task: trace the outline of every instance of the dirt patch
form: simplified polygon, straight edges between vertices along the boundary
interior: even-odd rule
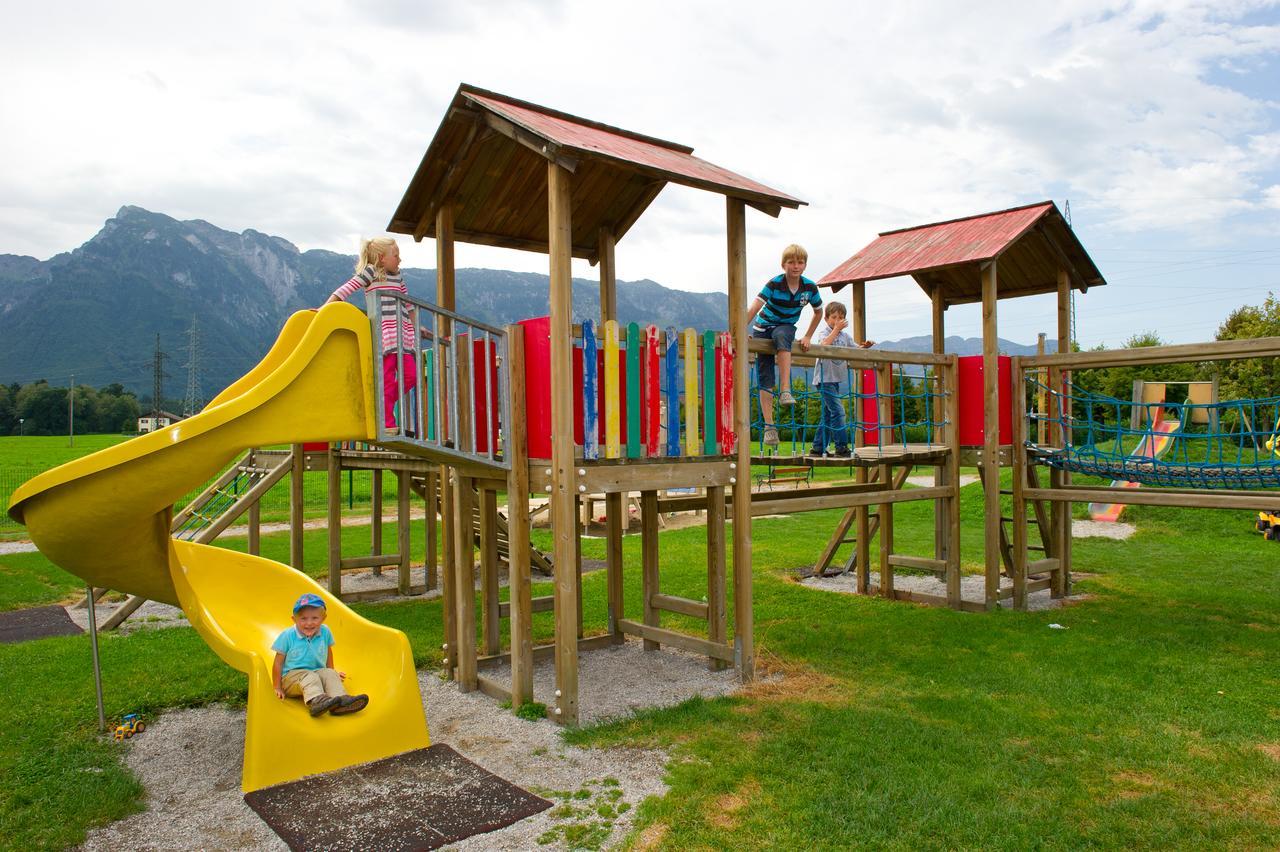
[[[761,789],[759,783],[752,779],[748,779],[734,792],[721,795],[709,803],[706,810],[706,817],[710,823],[722,829],[729,830],[736,829],[738,822],[737,815],[739,811],[751,804],[759,795]]]
[[[639,852],[649,852],[660,847],[664,841],[669,831],[668,825],[662,823],[656,823],[643,830],[637,839],[634,848]]]
[[[932,575],[894,573],[894,589],[945,598],[947,592],[945,582]],[[808,588],[854,595],[856,576],[852,573],[827,577],[808,577],[800,583]],[[1027,594],[1027,610],[1034,611],[1059,608],[1087,600],[1091,596],[1080,594],[1054,600],[1049,589]],[[985,577],[981,575],[966,575],[961,578],[961,596],[964,601],[980,603],[985,600]],[[1001,607],[1011,609],[1014,603],[1011,596],[998,601]],[[1012,589],[1012,580],[1001,577],[1001,589]],[[879,583],[879,572],[871,572],[870,579],[872,586]]]
[[[1280,762],[1280,743],[1265,743],[1256,745],[1256,749],[1275,761]]]
[[[1075,519],[1072,523],[1072,538],[1103,538],[1115,540],[1126,540],[1136,532],[1136,525],[1120,522],[1105,522],[1090,520]]]

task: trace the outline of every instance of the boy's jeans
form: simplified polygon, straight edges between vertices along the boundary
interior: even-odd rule
[[[821,454],[829,443],[834,441],[836,452],[848,451],[848,432],[845,426],[845,414],[841,400],[838,394],[839,382],[824,382],[817,385],[820,393],[821,407],[821,417],[812,448],[814,454]]]

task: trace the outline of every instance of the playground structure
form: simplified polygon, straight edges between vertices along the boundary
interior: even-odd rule
[[[1161,414],[1163,421],[1181,424],[1165,452],[1128,453],[1123,439],[1125,421],[1133,422],[1125,407],[1151,408],[1151,401],[1139,393],[1129,402],[1093,395],[1074,384],[1072,372],[1092,368],[1145,366],[1275,357],[1280,354],[1280,337],[1105,351],[1066,353],[1013,358],[1014,386],[1046,391],[1049,401],[1047,411],[1028,412],[1025,395],[1017,395],[1015,450],[1018,464],[1029,472],[1028,478],[1015,477],[1012,496],[1015,514],[1035,500],[1068,507],[1075,502],[1103,503],[1114,499],[1114,492],[1104,487],[1072,484],[1061,477],[1072,472],[1159,487],[1124,491],[1125,504],[1202,508],[1230,508],[1270,512],[1280,499],[1280,455],[1274,451],[1276,431],[1262,425],[1280,419],[1280,397],[1203,402],[1159,403],[1161,410],[1170,409],[1173,415]],[[1041,420],[1048,422],[1051,439],[1047,446],[1028,440],[1028,425]],[[1027,570],[1027,541],[1023,537],[1014,541],[1015,576]],[[1040,466],[1060,475],[1047,489],[1037,486],[1034,471]],[[1149,416],[1143,442],[1157,437],[1156,419]],[[1105,422],[1099,411],[1114,412],[1114,422]]]
[[[1102,489],[1072,486],[1072,473],[1100,473],[1074,435],[1084,422],[1070,372],[1096,365],[1258,356],[1280,351],[1280,341],[1070,354],[1070,293],[1105,283],[1052,201],[885,234],[818,282],[837,291],[850,286],[852,334],[867,339],[866,282],[910,274],[932,299],[933,352],[912,353],[813,346],[807,354],[848,364],[854,452],[849,460],[766,453],[752,442],[750,361],[772,344],[747,338],[746,206],[775,216],[804,202],[692,156],[691,149],[462,85],[387,228],[437,242],[436,302],[393,296],[413,315],[414,346],[399,325],[397,349],[418,351],[420,381],[406,392],[397,426],[383,424],[379,309],[336,305],[294,315],[265,359],[194,418],[39,476],[16,491],[9,509],[50,559],[97,587],[178,604],[218,655],[251,676],[244,781],[245,790],[418,747],[428,740],[406,637],[369,623],[342,604],[365,596],[343,590],[343,572],[394,567],[396,594],[441,589],[446,673],[465,691],[478,689],[518,706],[534,699],[533,663],[552,657],[556,677],[547,715],[563,724],[578,722],[578,654],[631,639],[692,651],[750,681],[754,675],[751,518],[762,514],[844,509],[814,568],[825,572],[847,543],[856,592],[969,610],[989,610],[1006,598],[1021,609],[1032,590],[1068,594],[1071,568],[1071,503],[1102,499]],[[668,182],[726,196],[727,332],[617,322],[615,246]],[[323,594],[343,644],[369,650],[349,666],[356,688],[378,697],[359,717],[315,723],[300,706],[270,696],[267,648],[292,599],[303,590]],[[550,315],[498,328],[457,312],[454,255],[456,240],[548,253]],[[289,567],[259,558],[257,501],[270,485],[290,477],[292,566],[302,568],[302,475],[326,470],[329,532],[327,590]],[[706,513],[706,597],[664,593],[658,530],[662,513],[692,510]],[[996,308],[1002,298],[1055,293],[1058,354],[1006,359],[998,351]],[[607,630],[587,637],[582,623],[581,503],[605,495]],[[978,602],[961,597],[959,469],[976,463],[984,480],[984,597]],[[372,554],[342,557],[341,472],[374,470]],[[934,550],[922,556],[894,550],[894,506],[913,500],[934,503]],[[944,352],[944,313],[949,306],[981,301],[984,354],[974,361]],[[776,470],[851,466],[854,482],[752,493],[752,464]],[[601,316],[573,322],[570,258],[599,264]],[[425,583],[410,583],[408,518],[414,493],[427,508]],[[381,476],[397,476],[395,553],[381,552]],[[553,540],[549,556],[530,546],[531,493],[548,497]],[[945,581],[945,594],[925,595],[894,588],[898,568],[933,572]],[[176,517],[172,505],[254,446],[291,444],[289,454],[249,453]],[[632,493],[639,493],[640,565],[625,565],[622,537]],[[207,542],[247,512],[250,554],[207,547]],[[641,618],[625,617],[624,571],[640,570]],[[535,648],[532,621],[535,612],[553,613],[552,642]],[[1012,467],[1012,514],[1001,511],[1000,467]],[[661,623],[666,612],[706,624],[696,635]],[[553,577],[553,595],[532,597],[533,571]],[[1027,387],[1043,392],[1047,408],[1027,411]],[[931,486],[906,487],[916,467],[933,474]],[[505,546],[510,601],[498,597]],[[1259,508],[1259,495],[1230,495],[1231,504]],[[1206,490],[1194,489],[1175,505],[1200,505]],[[1121,461],[1122,474],[1159,459]],[[509,662],[509,683],[490,672]],[[1029,422],[1047,439],[1029,444]],[[1255,484],[1276,487],[1263,471]]]
[[[1139,442],[1131,454],[1134,459],[1160,459],[1174,443],[1175,437],[1188,424],[1209,424],[1215,432],[1218,424],[1216,404],[1218,400],[1216,381],[1187,382],[1149,382],[1135,378],[1133,385],[1133,402],[1130,413],[1129,431],[1141,435]],[[1180,407],[1175,411],[1190,417],[1190,423],[1183,423],[1182,416],[1168,417],[1169,409],[1165,406],[1167,389],[1170,384],[1186,386],[1188,407]],[[1089,504],[1090,517],[1095,521],[1116,522],[1125,506],[1122,502]],[[1112,488],[1123,489],[1141,487],[1139,482],[1124,480],[1113,480]],[[1122,429],[1117,429],[1115,440],[1124,442],[1125,434]]]

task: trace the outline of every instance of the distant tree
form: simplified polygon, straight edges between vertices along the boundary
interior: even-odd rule
[[[134,395],[126,393],[118,396],[105,396],[99,410],[99,432],[134,432],[137,427],[137,420],[140,415],[140,407],[137,399]]]
[[[1221,399],[1261,399],[1280,396],[1280,358],[1257,358],[1244,360],[1213,362],[1205,365],[1202,371],[1206,378],[1217,377],[1219,381],[1219,395]],[[1280,337],[1280,299],[1270,292],[1261,306],[1245,305],[1232,312],[1220,327],[1216,335],[1217,340],[1249,339],[1263,337]]]
[[[49,434],[66,433],[68,422],[67,388],[52,388],[45,380],[23,386],[19,391],[16,400],[17,416],[25,420],[24,430],[25,434]]]
[[[0,435],[15,434],[18,430],[18,423],[13,392],[9,386],[0,385]]]

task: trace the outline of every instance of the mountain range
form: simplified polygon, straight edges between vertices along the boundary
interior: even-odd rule
[[[43,378],[62,386],[73,373],[77,383],[98,386],[117,382],[149,399],[153,382],[157,334],[166,359],[165,398],[185,396],[192,336],[198,339],[196,361],[201,395],[207,399],[248,370],[268,349],[291,312],[320,305],[334,288],[350,277],[355,257],[322,250],[301,251],[287,240],[250,229],[237,234],[200,220],[182,221],[134,206],[123,206],[87,243],[44,261],[32,257],[0,254],[0,383],[23,383]],[[540,274],[469,268],[456,270],[457,312],[497,325],[548,313],[548,277]],[[676,291],[648,279],[617,282],[619,320],[718,330],[727,328],[724,294]],[[573,309],[576,318],[599,316],[598,282],[573,279]],[[434,302],[436,270],[404,269],[406,284],[413,297]],[[882,342],[881,347],[909,351],[930,351],[929,336]],[[946,350],[966,355],[982,351],[980,340],[949,337]],[[1013,354],[1032,352],[1035,348],[1001,340],[1001,350]]]

